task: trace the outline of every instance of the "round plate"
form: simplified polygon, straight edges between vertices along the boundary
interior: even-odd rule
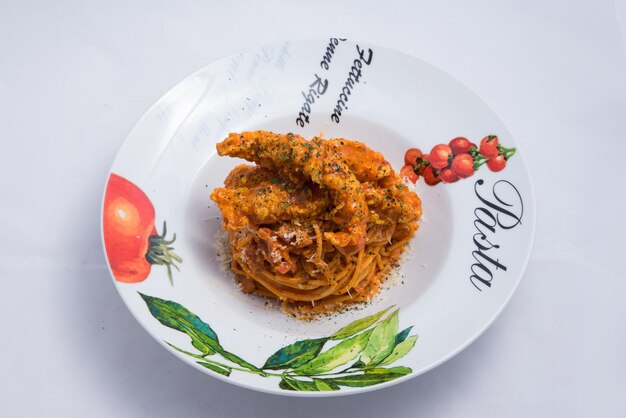
[[[321,41],[283,42],[256,48],[221,59],[183,80],[148,110],[129,135],[112,164],[102,214],[103,243],[114,282],[128,308],[147,331],[177,357],[205,373],[234,384],[269,393],[306,396],[343,395],[386,387],[419,375],[449,359],[478,337],[498,315],[514,292],[526,266],[534,237],[535,209],[530,177],[517,145],[501,121],[477,95],[444,72],[416,58],[376,46],[336,39]],[[487,135],[498,135],[499,149],[490,140],[486,147],[507,155],[506,168],[494,173],[483,163],[472,176],[449,184],[426,185],[422,178],[416,184],[423,203],[423,220],[396,277],[371,303],[312,321],[295,320],[264,299],[241,293],[223,268],[224,255],[220,248],[220,213],[209,197],[212,190],[221,185],[229,170],[242,161],[217,155],[215,145],[230,133],[261,129],[282,133],[293,132],[304,136],[343,137],[361,141],[383,154],[397,171],[403,167],[405,150],[415,146],[426,152],[461,135],[479,145]],[[477,165],[487,160],[473,152]]]

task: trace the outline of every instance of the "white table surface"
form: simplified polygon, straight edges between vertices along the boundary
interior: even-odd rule
[[[400,1],[391,6],[379,1],[293,1],[265,0],[261,2],[155,1],[95,2],[0,2],[0,331],[0,416],[177,416],[270,417],[379,416],[402,417],[621,417],[626,416],[626,190],[624,184],[626,116],[626,3],[622,1]],[[513,299],[493,326],[464,352],[432,371],[403,384],[363,395],[313,400],[265,395],[229,385],[198,372],[165,351],[138,324],[123,305],[106,270],[99,234],[100,203],[106,174],[118,147],[143,112],[176,82],[215,59],[249,46],[280,39],[325,38],[333,34],[395,48],[433,63],[474,89],[501,117],[523,150],[535,183],[538,215],[536,245],[525,275]]]

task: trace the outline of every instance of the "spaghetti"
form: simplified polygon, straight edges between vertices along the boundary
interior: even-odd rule
[[[216,146],[219,154],[243,158],[257,165],[239,165],[229,173],[222,188],[215,188],[210,198],[217,203],[223,215],[223,228],[228,232],[232,271],[244,292],[279,299],[287,312],[308,315],[337,310],[348,304],[367,300],[377,293],[381,283],[398,260],[417,228],[421,213],[421,202],[415,192],[410,191],[383,156],[359,142],[343,139],[326,140],[319,138],[307,140],[297,135],[257,131],[230,135]]]

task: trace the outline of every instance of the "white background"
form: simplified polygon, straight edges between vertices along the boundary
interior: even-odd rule
[[[623,177],[626,122],[626,3],[622,1],[400,1],[390,5],[369,1],[265,0],[261,2],[157,1],[79,2],[0,2],[0,331],[0,408],[5,416],[162,416],[285,417],[290,416],[497,417],[623,417],[626,413],[626,197]],[[502,315],[489,330],[464,352],[431,372],[392,388],[350,397],[322,399],[296,399],[261,394],[223,383],[185,365],[153,341],[123,306],[106,269],[99,236],[99,210],[106,173],[121,142],[145,110],[179,80],[219,57],[272,40],[322,38],[333,35],[387,46],[417,56],[449,72],[478,93],[503,120],[523,150],[535,184],[538,222],[535,248],[521,285]]]

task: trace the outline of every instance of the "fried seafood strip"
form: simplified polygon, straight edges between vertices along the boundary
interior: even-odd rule
[[[234,231],[263,224],[270,224],[290,219],[305,219],[319,216],[331,204],[327,194],[321,191],[316,184],[297,184],[272,174],[270,170],[260,167],[244,165],[238,165],[228,176],[225,181],[225,188],[216,188],[211,195],[211,199],[217,203],[223,215],[225,230]]]
[[[337,153],[362,184],[369,209],[375,216],[384,214],[383,218],[397,222],[411,222],[417,220],[421,217],[421,202],[416,194],[408,189],[403,183],[401,179],[392,169],[390,163],[386,161],[382,154],[373,150],[362,143],[342,138],[324,140],[323,145]],[[373,222],[376,219],[368,219]]]
[[[422,214],[421,201],[416,193],[409,190],[396,173],[392,173],[392,175],[376,183],[368,183],[364,186],[366,199],[370,213],[370,220],[375,222],[380,219],[384,219],[386,221],[407,223],[419,220]]]
[[[360,182],[369,182],[376,181],[388,176],[393,172],[390,163],[386,161],[382,154],[371,149],[363,143],[342,138],[336,139],[324,140],[323,145],[338,154],[354,174]]]
[[[355,254],[363,248],[365,240],[368,212],[364,192],[358,179],[341,157],[340,153],[322,145],[322,140],[307,140],[298,135],[288,134],[277,134],[265,131],[232,133],[223,141],[217,144],[218,155],[244,158],[276,173],[282,178],[287,179],[296,184],[309,180],[330,192],[334,208],[331,212],[331,218],[339,227],[339,232],[325,232],[324,236],[340,251],[345,254]],[[365,175],[374,175],[368,171]]]

